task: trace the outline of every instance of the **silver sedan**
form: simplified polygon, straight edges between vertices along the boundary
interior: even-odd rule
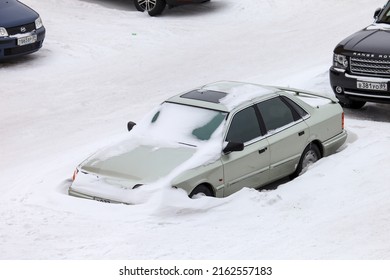
[[[224,81],[210,84],[179,94],[165,101],[136,125],[130,121],[128,125],[129,134],[124,140],[113,146],[108,147],[88,158],[76,168],[69,194],[78,197],[108,202],[115,202],[133,204],[141,203],[150,193],[164,187],[184,190],[191,197],[201,194],[206,196],[225,197],[244,188],[258,188],[282,178],[289,176],[293,178],[305,171],[309,166],[321,158],[334,153],[343,145],[347,137],[344,127],[344,113],[336,99],[305,91],[287,88],[273,87],[245,83]]]

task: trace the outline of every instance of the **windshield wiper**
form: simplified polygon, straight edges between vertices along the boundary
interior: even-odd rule
[[[177,142],[180,144],[193,147],[198,147],[195,145],[181,142]]]

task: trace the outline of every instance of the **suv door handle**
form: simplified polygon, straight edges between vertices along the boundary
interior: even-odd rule
[[[258,151],[260,155],[261,154],[264,153],[267,149],[267,147],[266,147],[262,149],[261,149]]]
[[[302,131],[297,134],[300,136],[301,136],[305,134],[305,133],[306,132]]]

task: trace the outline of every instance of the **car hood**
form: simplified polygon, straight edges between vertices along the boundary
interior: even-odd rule
[[[39,16],[36,12],[24,4],[14,0],[0,0],[0,27],[4,27],[6,28],[13,27],[26,24],[34,22]]]
[[[335,52],[337,53],[352,52],[356,52],[376,54],[383,54],[390,55],[390,24],[387,28],[382,25],[372,25],[364,29],[353,34],[345,39],[336,47]]]
[[[156,147],[145,145],[140,145],[126,152],[122,152],[116,155],[109,149],[104,150],[104,151],[93,156],[81,165],[81,171],[88,173],[92,173],[98,176],[110,177],[133,182],[134,185],[151,183],[167,175],[178,166],[190,158],[195,153],[196,149],[192,147],[181,146],[171,147]],[[113,155],[106,156],[111,153]]]

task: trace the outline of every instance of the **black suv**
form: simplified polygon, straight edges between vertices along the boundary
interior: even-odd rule
[[[336,96],[344,107],[356,109],[363,107],[366,102],[390,103],[390,1],[382,8],[378,8],[374,13],[375,22],[371,25],[360,31],[351,35],[339,43],[334,50],[333,66],[330,69],[330,80],[331,86]]]

